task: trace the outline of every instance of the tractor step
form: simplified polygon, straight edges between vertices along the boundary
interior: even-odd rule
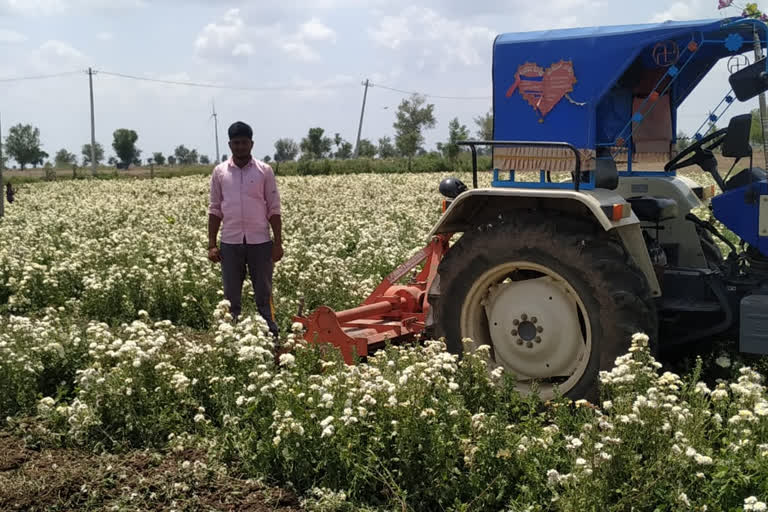
[[[715,301],[699,300],[693,300],[681,298],[664,298],[661,301],[659,310],[666,312],[693,312],[708,313],[721,312],[722,308],[719,302]]]

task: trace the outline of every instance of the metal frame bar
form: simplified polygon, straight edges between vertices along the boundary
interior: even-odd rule
[[[576,192],[580,189],[581,181],[581,156],[576,148],[567,142],[527,141],[460,140],[455,143],[461,146],[469,146],[472,154],[473,184],[473,188],[478,188],[477,175],[478,171],[477,166],[477,155],[476,146],[483,146],[534,147],[568,149],[574,153],[576,161],[574,173],[574,184]],[[540,171],[540,182],[514,182],[514,171],[510,171],[511,173],[510,178],[515,185],[525,188],[540,188],[541,183],[545,183],[544,178],[543,170]],[[571,184],[552,184],[546,186],[549,188],[571,188]],[[494,183],[498,183],[498,169],[494,169]],[[594,176],[590,181],[590,185],[594,186]]]

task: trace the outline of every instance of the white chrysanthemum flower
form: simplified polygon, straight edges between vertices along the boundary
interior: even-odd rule
[[[279,360],[280,366],[286,367],[289,368],[293,367],[295,364],[295,356],[292,356],[294,355],[287,353],[285,353],[280,355]]]

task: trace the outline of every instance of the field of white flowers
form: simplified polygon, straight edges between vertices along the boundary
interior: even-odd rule
[[[346,367],[335,353],[306,346],[290,327],[301,296],[310,310],[322,303],[338,309],[358,304],[387,273],[419,247],[439,214],[438,175],[370,175],[280,179],[286,256],[275,269],[275,296],[279,322],[292,352],[274,363],[264,323],[244,300],[249,318],[232,327],[221,293],[219,269],[206,259],[207,179],[202,177],[131,181],[81,181],[24,185],[0,227],[0,428],[33,443],[123,454],[147,449],[182,458],[191,451],[205,454],[205,460],[179,461],[179,472],[234,475],[295,490],[307,510],[508,510],[512,511],[639,510],[765,510],[768,499],[768,396],[762,376],[752,368],[720,356],[717,376],[696,365],[686,376],[669,373],[650,357],[645,336],[637,335],[631,349],[602,379],[601,404],[560,400],[545,404],[518,396],[508,375],[486,372],[483,351],[457,361],[439,341],[383,351],[365,365]],[[148,487],[145,494],[112,504],[116,510],[161,509],[157,492]],[[98,499],[83,491],[79,508],[95,510]]]

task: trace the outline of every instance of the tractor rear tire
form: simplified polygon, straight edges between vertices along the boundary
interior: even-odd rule
[[[544,400],[554,397],[556,392],[572,399],[597,400],[599,395],[599,371],[613,368],[616,358],[628,352],[633,334],[641,332],[649,336],[654,354],[658,329],[657,314],[646,277],[633,264],[618,240],[594,223],[554,213],[517,213],[503,223],[466,232],[448,252],[438,268],[440,293],[429,297],[435,321],[433,332],[436,338],[444,338],[449,352],[463,356],[463,338],[472,338],[467,350],[474,350],[481,345],[490,345],[491,363],[503,367],[518,378],[518,390],[524,395],[531,392],[531,382],[536,381],[538,395]]]

